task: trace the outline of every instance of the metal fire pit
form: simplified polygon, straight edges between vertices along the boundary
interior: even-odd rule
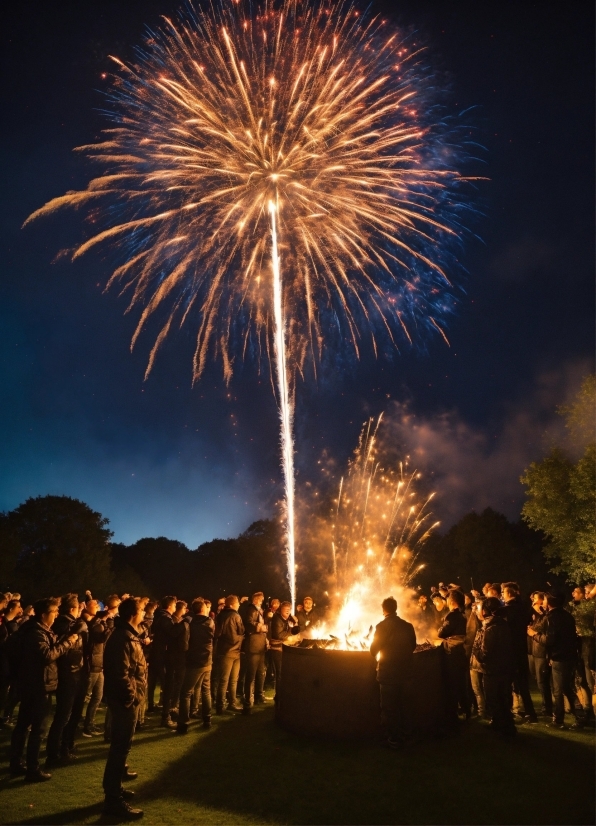
[[[379,736],[383,730],[381,726],[379,688],[376,679],[376,663],[367,651],[348,651],[284,646],[282,657],[282,678],[276,706],[276,721],[284,728],[297,734],[320,735],[344,738],[363,738]],[[445,718],[444,652],[442,648],[421,650],[414,654],[412,676],[406,702],[410,724],[414,730],[429,731],[439,729]]]

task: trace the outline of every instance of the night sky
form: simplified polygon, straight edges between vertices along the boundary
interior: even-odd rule
[[[226,389],[218,364],[191,388],[192,329],[169,339],[146,383],[147,340],[130,353],[135,314],[124,315],[126,300],[101,292],[110,269],[98,254],[71,264],[55,254],[83,237],[82,217],[71,211],[21,230],[25,217],[52,197],[86,186],[91,170],[71,148],[97,140],[102,126],[102,73],[111,71],[108,53],[128,60],[146,25],[157,25],[160,14],[173,15],[179,4],[170,0],[18,0],[3,7],[2,164],[0,319],[0,510],[10,510],[30,496],[51,493],[78,497],[109,518],[117,542],[164,534],[194,547],[207,539],[236,535],[255,519],[271,515],[282,492],[277,456],[277,415],[269,378],[248,362]],[[338,368],[298,385],[297,434],[298,496],[308,482],[316,484],[324,456],[345,464],[366,417],[387,411],[387,433],[402,444],[438,492],[436,511],[446,527],[469,510],[491,506],[516,519],[524,496],[518,477],[530,461],[540,457],[561,426],[553,409],[576,393],[582,377],[593,369],[594,332],[593,5],[587,3],[419,2],[378,4],[396,22],[419,30],[429,48],[429,60],[450,78],[452,111],[474,106],[473,120],[488,182],[479,188],[476,239],[467,240],[464,263],[468,272],[457,311],[448,328],[450,348],[437,336],[424,351],[404,349],[391,360],[355,362],[338,356]]]

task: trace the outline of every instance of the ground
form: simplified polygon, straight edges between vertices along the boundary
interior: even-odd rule
[[[147,728],[136,736],[129,763],[139,774],[139,780],[126,785],[136,792],[135,804],[145,809],[144,824],[376,824],[594,824],[594,728],[577,732],[548,730],[544,724],[520,727],[515,742],[504,740],[478,721],[462,724],[457,738],[420,743],[403,752],[392,752],[377,744],[332,742],[291,735],[276,726],[271,706],[248,716],[216,718],[212,730],[203,733],[198,723],[183,737],[160,728],[156,718],[148,718]],[[73,824],[116,823],[101,816],[101,781],[107,750],[102,738],[79,739],[77,763],[54,771],[51,782],[33,786],[7,775],[9,731],[0,734],[0,822],[4,824]]]

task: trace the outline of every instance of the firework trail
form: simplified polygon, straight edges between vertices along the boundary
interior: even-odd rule
[[[393,346],[428,330],[442,332],[441,321],[452,305],[447,270],[454,261],[453,242],[458,240],[463,212],[457,141],[438,116],[431,99],[433,80],[426,69],[420,47],[378,18],[363,17],[350,4],[285,0],[258,4],[237,0],[203,11],[188,5],[175,23],[165,18],[161,30],[151,31],[130,66],[116,59],[117,71],[108,97],[111,125],[98,143],[78,148],[102,169],[84,190],[56,198],[31,215],[29,221],[64,207],[85,208],[92,228],[87,240],[73,251],[73,259],[104,244],[122,256],[108,281],[130,296],[129,308],[143,306],[131,346],[155,315],[160,326],[148,359],[147,375],[165,338],[176,327],[192,319],[197,327],[194,379],[201,377],[210,356],[221,358],[226,382],[231,378],[235,356],[249,354],[275,361],[285,485],[289,577],[294,600],[293,498],[294,490],[292,422],[295,378],[309,358],[316,365],[326,343],[360,352],[363,335],[377,352],[381,340]]]

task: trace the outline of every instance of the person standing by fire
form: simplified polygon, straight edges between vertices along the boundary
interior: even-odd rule
[[[395,749],[400,748],[407,740],[410,733],[407,721],[406,707],[406,692],[411,673],[413,653],[416,647],[416,637],[413,625],[397,616],[397,602],[392,596],[382,601],[383,620],[376,627],[370,650],[371,655],[377,659],[377,680],[380,685],[381,709],[388,728],[388,746]]]

